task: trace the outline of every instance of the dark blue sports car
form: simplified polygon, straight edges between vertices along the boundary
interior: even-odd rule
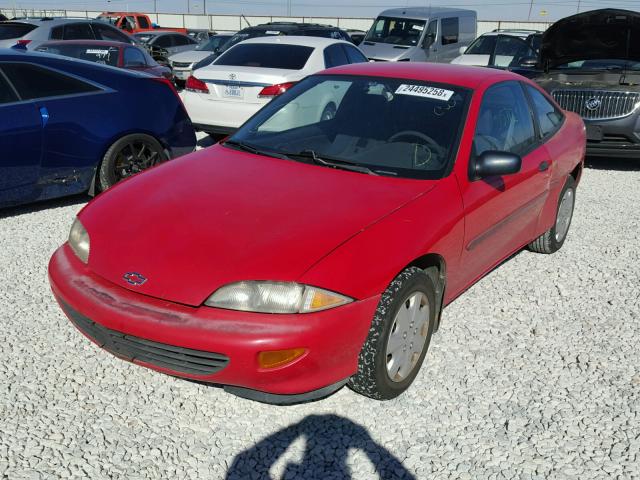
[[[88,191],[92,193],[107,189],[118,181],[156,164],[193,151],[196,143],[195,133],[190,120],[173,86],[168,80],[106,66],[39,53],[0,49],[0,208]]]

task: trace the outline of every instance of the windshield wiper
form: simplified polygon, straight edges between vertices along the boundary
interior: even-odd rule
[[[282,159],[288,159],[290,158],[286,155],[259,149],[248,144],[234,140],[226,140],[223,145],[227,145],[233,148],[254,154],[267,156]]]
[[[299,158],[310,159],[313,163],[324,166],[333,168],[340,169],[373,175],[380,175],[367,167],[345,160],[327,157],[325,156],[322,157],[318,156],[314,150],[309,149],[296,153],[287,153],[286,156],[293,158]]]

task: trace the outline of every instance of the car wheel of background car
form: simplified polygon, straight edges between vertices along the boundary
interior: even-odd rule
[[[539,253],[550,254],[555,252],[561,248],[566,238],[571,222],[573,214],[575,202],[575,181],[572,176],[568,176],[567,180],[560,195],[557,210],[555,223],[548,231],[529,244],[528,248],[532,251]]]
[[[98,177],[100,189],[103,191],[109,188],[119,181],[130,176],[140,172],[152,166],[167,160],[167,157],[161,144],[154,138],[148,135],[142,134],[133,134],[124,137],[115,142],[108,150],[104,156],[99,169]]]
[[[330,120],[334,118],[337,111],[336,106],[334,103],[330,103],[325,106],[321,115],[321,121],[325,121]]]
[[[357,373],[349,381],[350,388],[359,393],[378,400],[392,399],[407,389],[416,377],[428,349],[435,323],[436,315],[435,288],[431,279],[421,268],[411,267],[401,272],[391,283],[382,295],[370,327],[369,333],[360,353]]]

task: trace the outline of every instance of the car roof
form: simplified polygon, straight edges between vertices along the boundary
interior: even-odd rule
[[[161,31],[153,31],[149,30],[151,31],[145,31],[137,32],[132,35],[137,36],[160,36],[177,34],[178,35],[188,37],[188,35],[180,32],[171,30]]]
[[[122,42],[113,41],[97,40],[88,40],[54,40],[45,42],[39,46],[66,45],[79,45],[100,46],[104,46],[121,48],[126,47],[136,47],[128,43]]]
[[[296,45],[320,48],[328,46],[335,43],[343,43],[351,45],[351,43],[340,39],[322,37],[304,36],[287,35],[285,36],[267,36],[248,39],[238,43],[235,45],[250,44],[273,44]]]
[[[39,18],[37,19],[29,19],[11,20],[10,23],[21,23],[39,26],[54,26],[71,23],[95,22],[98,20],[87,18]]]
[[[500,35],[505,36],[511,36],[521,38],[526,38],[531,35],[538,33],[538,31],[528,30],[494,30],[496,31],[486,32],[480,36],[496,36]]]
[[[275,30],[288,31],[310,29],[323,29],[338,30],[339,28],[332,25],[313,23],[282,22],[270,22],[245,28],[244,30]]]
[[[374,62],[370,63],[360,63],[341,66],[325,70],[320,74],[331,74],[387,77],[449,84],[472,89],[477,89],[487,82],[494,82],[509,80],[523,81],[523,77],[511,72],[497,69],[449,64],[439,64],[423,62]]]
[[[400,17],[423,19],[427,19],[435,16],[448,15],[466,15],[477,13],[473,10],[455,8],[441,7],[399,7],[397,8],[393,8],[382,11],[378,16],[389,17],[395,16]]]

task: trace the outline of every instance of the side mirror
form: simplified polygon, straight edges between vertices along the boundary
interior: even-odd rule
[[[468,47],[467,46],[463,46],[459,48],[459,53],[460,55],[464,55]]]
[[[476,159],[473,171],[476,179],[514,174],[519,172],[521,168],[522,160],[520,156],[512,153],[499,151],[485,151]]]
[[[520,67],[531,68],[535,67],[537,64],[537,58],[535,57],[525,57],[520,60],[519,65]]]

